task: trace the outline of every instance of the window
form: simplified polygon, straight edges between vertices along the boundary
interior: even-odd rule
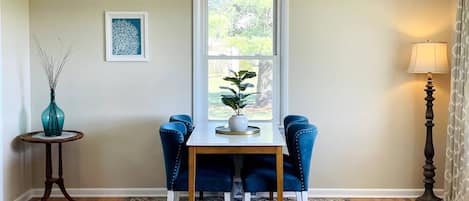
[[[285,76],[280,75],[286,63],[282,61],[282,40],[281,22],[285,22],[282,14],[284,1],[270,0],[196,0],[194,4],[194,114],[196,121],[217,120],[226,120],[233,114],[232,110],[221,103],[220,96],[228,92],[220,89],[220,86],[229,86],[228,82],[224,81],[223,77],[229,75],[230,71],[248,70],[257,72],[257,77],[247,80],[256,86],[247,92],[259,92],[249,98],[250,105],[246,107],[243,111],[251,121],[278,121],[285,109],[280,105],[282,90],[281,84]]]

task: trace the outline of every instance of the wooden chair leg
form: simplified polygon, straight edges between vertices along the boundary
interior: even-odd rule
[[[172,191],[168,190],[167,195],[167,201],[175,201],[174,198],[174,191]]]
[[[202,191],[200,191],[199,194],[199,200],[203,200],[204,199],[204,195]]]
[[[295,192],[296,196],[296,201],[302,201],[302,193],[300,190],[299,192]]]
[[[251,201],[251,193],[249,192],[245,192],[243,197],[243,201]]]
[[[269,200],[272,201],[273,201],[274,196],[273,192],[269,192]]]
[[[308,201],[308,191],[303,191],[301,192],[302,196],[302,201]]]
[[[224,201],[230,201],[231,199],[231,193],[229,192],[224,192]]]

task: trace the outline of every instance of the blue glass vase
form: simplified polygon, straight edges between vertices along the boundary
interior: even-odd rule
[[[55,136],[60,136],[62,133],[64,122],[64,114],[62,110],[56,105],[55,100],[55,90],[51,88],[50,97],[50,103],[46,109],[43,112],[41,116],[44,131],[45,135],[50,137]]]

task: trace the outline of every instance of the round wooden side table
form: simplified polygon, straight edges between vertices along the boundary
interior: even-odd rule
[[[74,200],[71,197],[66,191],[64,184],[63,176],[62,163],[62,143],[74,141],[81,139],[84,135],[81,131],[67,130],[63,130],[62,136],[56,137],[44,137],[44,131],[38,131],[26,133],[20,135],[20,140],[31,143],[41,143],[46,145],[46,172],[45,189],[43,197],[42,196],[41,201],[46,201],[50,196],[53,183],[57,184],[67,200],[72,201]],[[52,168],[51,145],[53,144],[58,144],[58,158],[59,162],[58,167],[58,178],[52,178]]]

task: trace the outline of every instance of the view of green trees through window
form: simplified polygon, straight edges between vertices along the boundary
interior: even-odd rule
[[[233,114],[232,110],[221,103],[220,99],[220,95],[227,92],[218,88],[230,84],[221,78],[229,74],[230,69],[235,71],[244,70],[255,71],[258,76],[247,81],[257,86],[248,92],[260,92],[256,95],[250,97],[250,106],[246,107],[243,111],[251,120],[272,120],[272,98],[274,55],[274,4],[273,0],[208,0],[208,53],[209,57],[208,64],[208,114],[210,120],[225,120]]]

